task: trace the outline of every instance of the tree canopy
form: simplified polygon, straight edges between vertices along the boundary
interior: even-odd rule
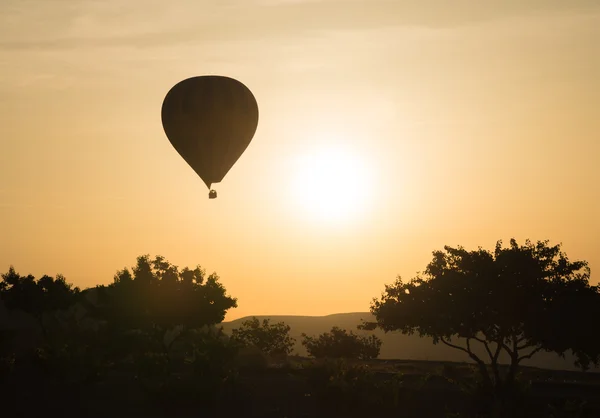
[[[16,272],[13,266],[10,266],[8,272],[1,275],[2,280],[0,283],[0,297],[8,309],[13,310],[21,310],[38,317],[44,312],[58,310],[66,309],[74,303],[80,291],[79,287],[74,287],[66,281],[65,277],[59,274],[54,278],[50,276],[46,275],[37,280],[33,275],[22,276]]]
[[[207,276],[204,269],[197,265],[193,270],[187,267],[180,269],[160,256],[151,259],[149,255],[144,255],[137,258],[137,262],[131,272],[126,268],[118,271],[115,275],[113,284],[97,289],[99,295],[98,314],[116,327],[128,329],[136,328],[145,329],[157,326],[164,330],[179,325],[190,328],[196,328],[223,322],[227,310],[237,307],[237,300],[227,295],[226,290],[219,281],[219,277],[214,273]]]

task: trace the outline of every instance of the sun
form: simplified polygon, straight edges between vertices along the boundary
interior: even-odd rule
[[[297,157],[292,168],[294,175],[290,189],[293,204],[303,216],[307,216],[314,221],[321,221],[330,224],[338,224],[357,220],[366,213],[372,198],[371,193],[372,171],[365,157],[355,150],[341,144],[333,144],[326,146],[319,146],[307,153]]]

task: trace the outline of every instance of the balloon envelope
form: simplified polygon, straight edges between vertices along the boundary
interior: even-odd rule
[[[191,77],[178,83],[170,89],[163,102],[161,113],[163,128],[170,142],[177,151],[199,176],[210,189],[211,184],[220,182],[249,145],[257,129],[259,112],[256,100],[250,90],[242,83],[232,78],[213,75]]]

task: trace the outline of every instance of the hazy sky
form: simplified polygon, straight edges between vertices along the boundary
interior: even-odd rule
[[[63,274],[80,288],[110,282],[116,270],[134,264],[138,254],[161,254],[179,267],[201,265],[209,272],[216,271],[239,305],[226,319],[255,314],[321,314],[367,310],[371,299],[399,274],[408,279],[427,265],[433,251],[447,244],[493,249],[496,239],[548,239],[563,246],[570,258],[589,260],[594,283],[600,271],[600,3],[596,0],[465,0],[448,2],[440,0],[1,0],[0,13],[0,271],[5,272],[12,263],[21,274]],[[219,198],[209,201],[206,187],[168,142],[160,123],[162,98],[176,82],[191,76],[211,73],[235,77],[251,88],[260,106],[260,122],[254,140],[217,189]]]

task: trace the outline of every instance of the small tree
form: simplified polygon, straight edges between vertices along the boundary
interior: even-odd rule
[[[241,327],[232,330],[232,339],[237,341],[246,346],[252,346],[256,347],[266,354],[271,356],[278,355],[289,355],[292,351],[295,343],[295,339],[290,337],[289,334],[291,328],[283,322],[279,322],[274,324],[270,324],[270,319],[263,319],[262,324],[257,317],[253,317],[243,322]]]
[[[303,339],[302,343],[306,348],[309,354],[316,358],[340,358],[365,360],[374,359],[379,356],[382,341],[373,334],[367,337],[357,335],[352,332],[348,333],[345,329],[341,329],[338,327],[333,327],[330,332],[321,334],[318,338],[316,338],[302,334]]]
[[[400,278],[392,285],[387,286],[380,300],[374,300],[370,310],[376,316],[377,323],[366,324],[366,329],[378,326],[387,331],[399,330],[403,333],[432,337],[434,344],[441,343],[466,353],[478,366],[486,386],[497,394],[513,382],[519,364],[542,350],[557,353],[563,356],[569,349],[575,354],[578,365],[585,369],[592,363],[598,363],[600,350],[598,327],[594,331],[593,318],[598,318],[600,311],[600,295],[598,287],[589,285],[590,271],[585,261],[570,261],[560,249],[560,245],[549,246],[547,241],[532,244],[529,240],[522,247],[513,239],[508,248],[503,248],[499,240],[493,253],[480,248],[474,251],[446,246],[444,251],[435,251],[423,275],[404,283]],[[502,351],[509,355],[509,368],[506,376],[501,376],[498,360]],[[488,359],[476,354],[474,348],[477,343],[485,349]],[[491,365],[491,375],[488,371],[487,364]]]

